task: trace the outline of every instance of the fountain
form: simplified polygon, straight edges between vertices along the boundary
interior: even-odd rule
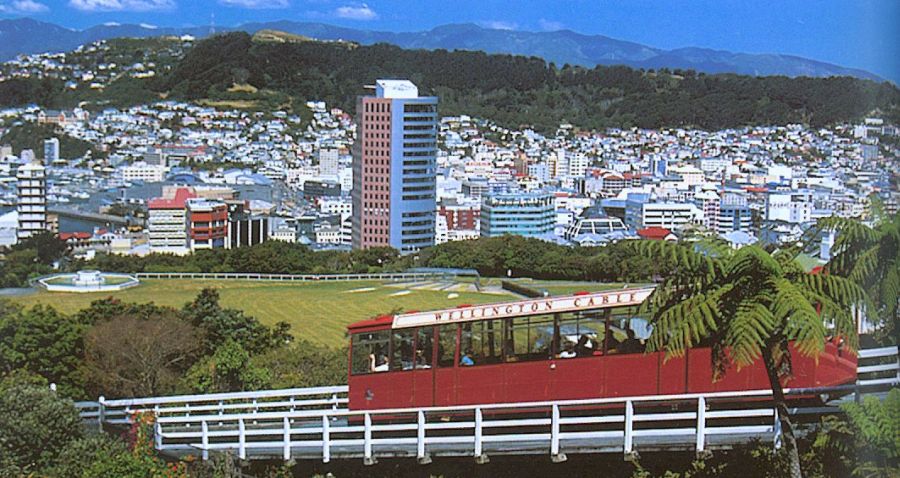
[[[95,270],[82,270],[75,273],[61,273],[43,277],[36,280],[35,284],[48,291],[59,292],[74,292],[78,293],[95,292],[111,292],[121,290],[139,285],[139,280],[133,275],[118,273],[107,273]]]

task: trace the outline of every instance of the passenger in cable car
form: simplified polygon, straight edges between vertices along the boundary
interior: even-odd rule
[[[567,340],[564,345],[563,350],[559,354],[559,358],[564,359],[568,359],[577,357],[578,355],[576,352],[576,346],[572,342]]]
[[[387,355],[383,353],[374,353],[369,355],[370,365],[370,372],[385,372],[389,371],[389,364]]]
[[[616,347],[617,352],[622,353],[643,353],[645,346],[636,337],[635,331],[630,326],[626,326],[625,331],[627,338]]]
[[[587,334],[582,334],[578,342],[575,346],[574,350],[577,357],[590,356],[596,351],[597,340],[592,341],[590,336]]]
[[[471,350],[466,350],[460,359],[460,365],[463,366],[471,366],[475,365],[475,363],[472,357],[473,354]]]
[[[416,350],[415,365],[415,369],[428,369],[432,367],[428,364],[428,360],[425,356],[424,352],[421,348]]]
[[[605,333],[605,337],[604,341],[606,346],[607,353],[613,353],[618,352],[619,341],[615,337],[614,333],[611,327],[607,327]]]

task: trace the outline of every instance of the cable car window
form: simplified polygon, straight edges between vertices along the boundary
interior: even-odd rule
[[[584,312],[559,314],[559,320],[558,335],[555,339],[555,346],[556,356],[560,358],[567,358],[584,357],[602,354],[605,325],[605,320],[602,312]]]
[[[552,353],[551,348],[554,335],[554,320],[552,315],[543,316],[526,317],[507,319],[505,334],[505,353],[507,362],[539,360],[546,360],[550,358]]]
[[[462,324],[462,329],[460,343],[460,366],[494,364],[502,362],[502,320],[488,320],[486,321],[469,322]]]
[[[424,327],[417,329],[416,345],[414,361],[414,367],[417,369],[424,369],[431,368],[433,357],[433,338],[434,332],[433,327]]]
[[[456,363],[455,359],[456,351],[458,325],[452,324],[439,326],[438,341],[438,367],[453,367]]]
[[[377,331],[353,334],[351,340],[351,373],[355,375],[360,374],[366,374],[376,372],[384,372],[388,371],[388,355],[390,335],[390,330]]]
[[[649,337],[652,331],[652,325],[643,317],[637,315],[627,314],[619,314],[610,320],[607,334],[607,353],[614,354],[644,353],[646,347],[646,341]]]
[[[415,329],[394,329],[393,336],[391,370],[395,371],[404,370],[409,370],[413,369],[414,359],[413,342]]]

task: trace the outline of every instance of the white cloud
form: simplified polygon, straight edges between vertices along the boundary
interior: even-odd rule
[[[139,26],[145,29],[157,29],[158,27],[158,26],[151,24],[144,23],[140,23]]]
[[[367,5],[365,3],[353,6],[349,5],[340,7],[335,10],[334,15],[340,18],[354,20],[373,20],[378,18],[378,14]]]
[[[540,29],[546,31],[556,31],[564,29],[565,27],[563,23],[558,21],[549,20],[542,18],[538,22]]]
[[[0,13],[12,13],[27,14],[42,13],[50,10],[45,4],[30,0],[14,0],[10,2],[6,2],[0,1]]]
[[[175,5],[175,0],[69,0],[69,6],[82,11],[153,11],[174,9]]]
[[[255,9],[275,9],[286,8],[290,5],[288,0],[219,0],[220,4],[227,6]]]
[[[480,22],[482,26],[489,29],[504,30],[515,30],[518,26],[515,22],[511,22],[499,20],[491,20],[487,21]]]

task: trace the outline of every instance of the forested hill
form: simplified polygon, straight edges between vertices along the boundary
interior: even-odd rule
[[[554,128],[562,121],[585,127],[626,126],[652,127],[671,126],[695,126],[712,129],[750,124],[782,124],[800,122],[817,126],[857,118],[876,108],[895,111],[900,101],[900,92],[895,86],[846,77],[819,78],[754,77],[733,75],[703,75],[690,71],[646,72],[625,67],[556,67],[538,58],[459,51],[406,50],[383,44],[356,47],[316,42],[290,43],[254,43],[248,34],[234,33],[203,41],[187,53],[165,86],[178,96],[201,99],[213,90],[223,90],[242,78],[257,88],[268,88],[307,98],[320,98],[350,111],[356,95],[363,93],[361,87],[380,77],[407,77],[427,91],[441,97],[441,112],[446,115],[467,114],[489,118],[508,125],[530,124],[542,129]]]
[[[247,83],[269,98],[320,99],[352,112],[356,96],[365,93],[362,87],[380,77],[406,77],[418,84],[423,92],[440,96],[442,115],[466,114],[488,118],[508,126],[530,125],[542,130],[552,130],[564,121],[585,128],[694,126],[709,130],[753,124],[805,123],[816,126],[857,119],[877,108],[897,119],[900,91],[893,85],[846,77],[816,78],[758,77],[727,74],[705,75],[690,71],[638,70],[627,67],[558,67],[533,56],[489,55],[481,52],[408,50],[385,44],[359,46],[354,44],[319,42],[260,42],[245,33],[228,33],[199,42],[183,56],[169,75],[142,83],[139,87],[159,94],[168,93],[167,98],[226,100],[239,94],[231,87]],[[108,98],[114,105],[149,96],[134,91],[138,86],[131,83],[128,97]],[[0,83],[0,105],[4,104],[3,89]]]

